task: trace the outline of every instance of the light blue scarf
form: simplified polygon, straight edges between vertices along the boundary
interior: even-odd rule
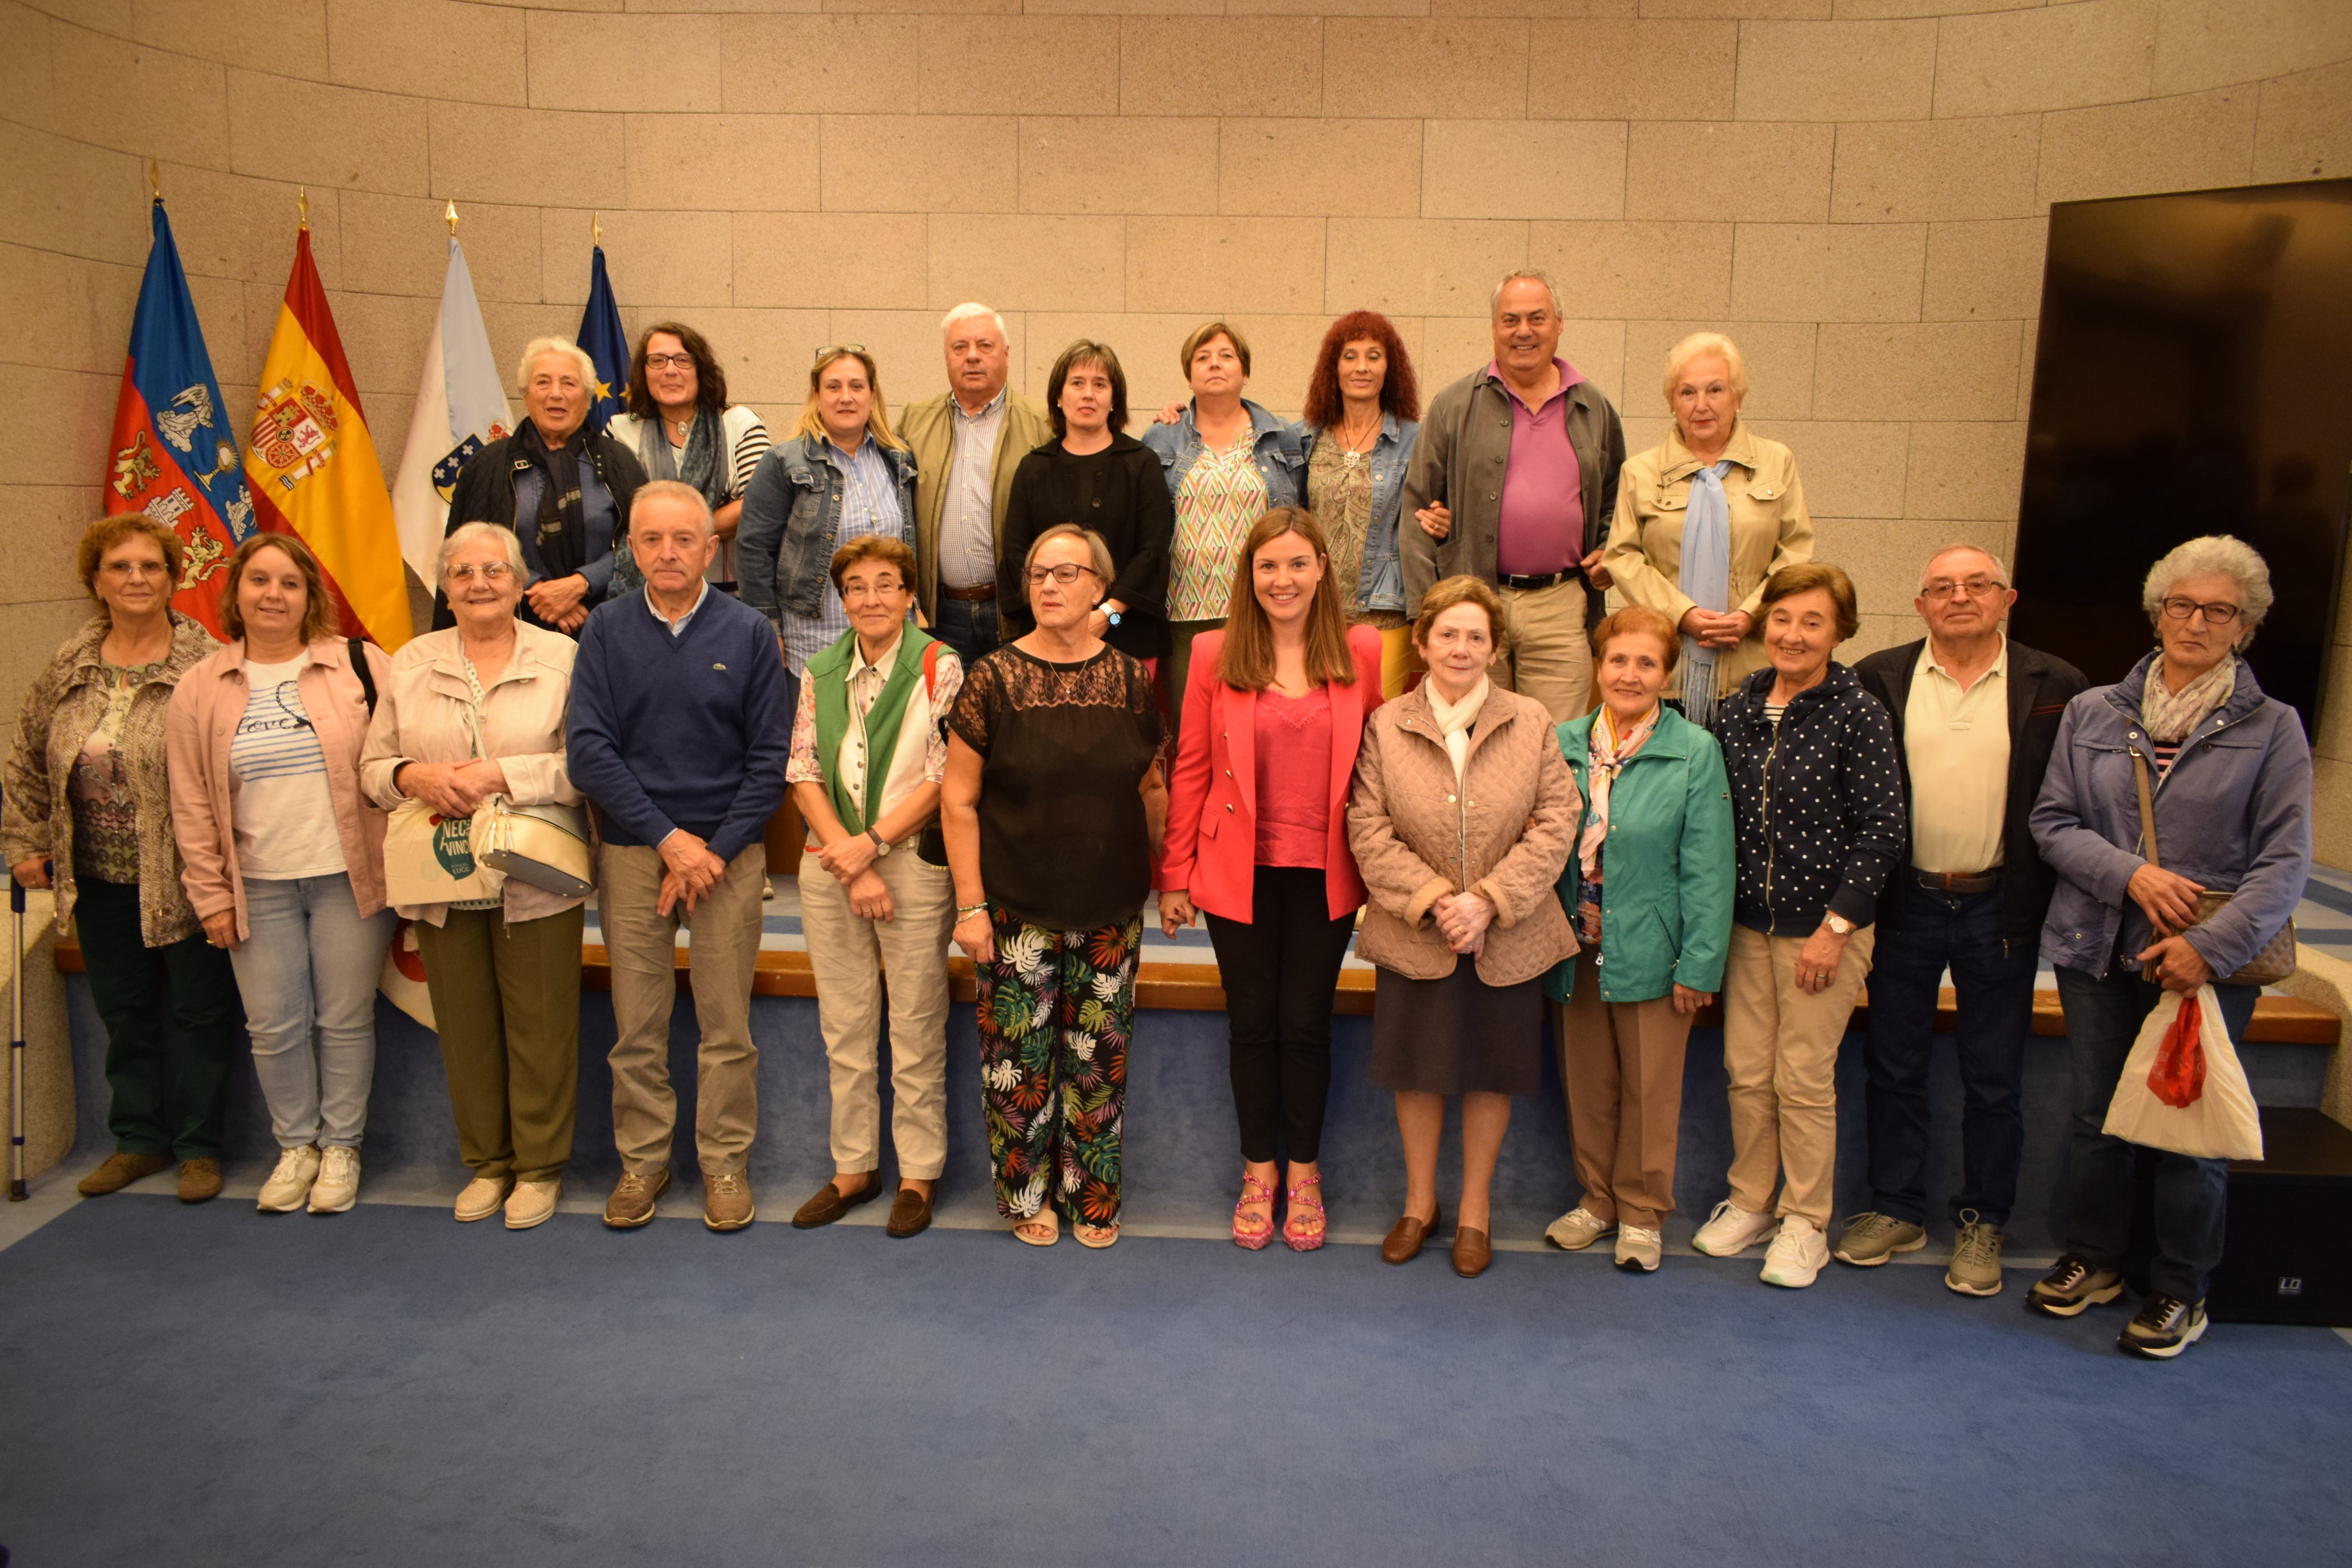
[[[1721,479],[1733,465],[1727,459],[1699,468],[1692,475],[1681,542],[1678,587],[1698,607],[1717,614],[1727,610],[1729,566],[1729,526],[1727,500]],[[1717,702],[1718,650],[1703,647],[1695,637],[1684,636],[1684,716],[1704,728],[1711,723]]]

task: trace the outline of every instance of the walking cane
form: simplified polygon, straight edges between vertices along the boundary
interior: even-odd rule
[[[26,1047],[24,1023],[23,978],[26,900],[25,886],[11,873],[10,899],[15,960],[11,979],[12,1034],[10,1048],[9,1159],[8,1202],[19,1202],[27,1199],[25,1168],[26,1127],[23,1076]]]

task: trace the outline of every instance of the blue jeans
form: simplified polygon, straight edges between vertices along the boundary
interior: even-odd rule
[[[967,670],[980,658],[1000,645],[1000,616],[995,600],[971,601],[950,598],[943,593],[936,596],[937,615],[929,632],[954,651]]]
[[[1924,889],[1906,868],[1898,870],[1899,919],[1881,926],[1868,985],[1870,1005],[1864,1053],[1870,1177],[1875,1210],[1916,1226],[1927,1222],[1926,1169],[1930,1134],[1928,1091],[1932,1036],[1943,973],[1949,968],[1957,995],[1958,1069],[1963,1090],[1961,1183],[1949,1205],[1956,1225],[1965,1210],[1997,1226],[2007,1225],[2015,1204],[2024,1140],[2021,1100],[2024,1051],[2030,1030],[2038,956],[2033,943],[2002,943],[2000,891],[1959,895]]]
[[[373,998],[397,917],[390,908],[361,918],[347,873],[334,875],[290,879],[247,879],[243,883],[249,935],[230,956],[246,1009],[257,1072],[280,1148],[310,1145],[359,1148],[364,1128],[375,1050]]]
[[[2121,1271],[2128,1241],[2137,1146],[2103,1133],[2106,1111],[2143,1021],[2163,994],[2159,987],[2139,978],[2137,966],[2120,961],[2104,979],[2061,965],[2055,973],[2067,1023],[2072,1060],[2073,1110],[2067,1248],[2098,1268]],[[2168,1152],[2158,1153],[2154,1198],[2156,1252],[2150,1273],[2151,1291],[2193,1304],[2203,1300],[2210,1275],[2223,1253],[2228,1161],[2195,1158]],[[2243,1039],[2260,987],[2215,986],[2231,1040]]]

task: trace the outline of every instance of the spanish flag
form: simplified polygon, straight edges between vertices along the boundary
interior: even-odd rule
[[[294,265],[263,370],[245,468],[259,529],[298,534],[320,559],[346,635],[367,637],[388,652],[402,647],[413,633],[396,521],[352,378],[311,254],[307,224],[299,232]]]

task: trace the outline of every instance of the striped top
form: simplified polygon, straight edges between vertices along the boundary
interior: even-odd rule
[[[1203,442],[1200,457],[1186,472],[1174,498],[1175,521],[1167,617],[1171,623],[1223,619],[1227,614],[1236,554],[1249,530],[1267,510],[1267,488],[1255,465],[1255,429],[1246,427],[1231,447],[1222,452]]]
[[[890,465],[870,435],[846,461],[837,447],[827,446],[826,456],[845,472],[840,520],[831,542],[835,550],[866,534],[882,535],[912,543]],[[808,658],[827,648],[851,629],[839,593],[827,577],[818,615],[812,618],[787,614],[782,618],[789,668],[796,678],[803,673]]]
[[[235,837],[241,875],[253,879],[289,879],[341,873],[348,869],[320,742],[298,689],[298,676],[310,662],[307,650],[293,660],[266,665],[248,661],[244,667],[249,695],[231,743],[229,761]]]

